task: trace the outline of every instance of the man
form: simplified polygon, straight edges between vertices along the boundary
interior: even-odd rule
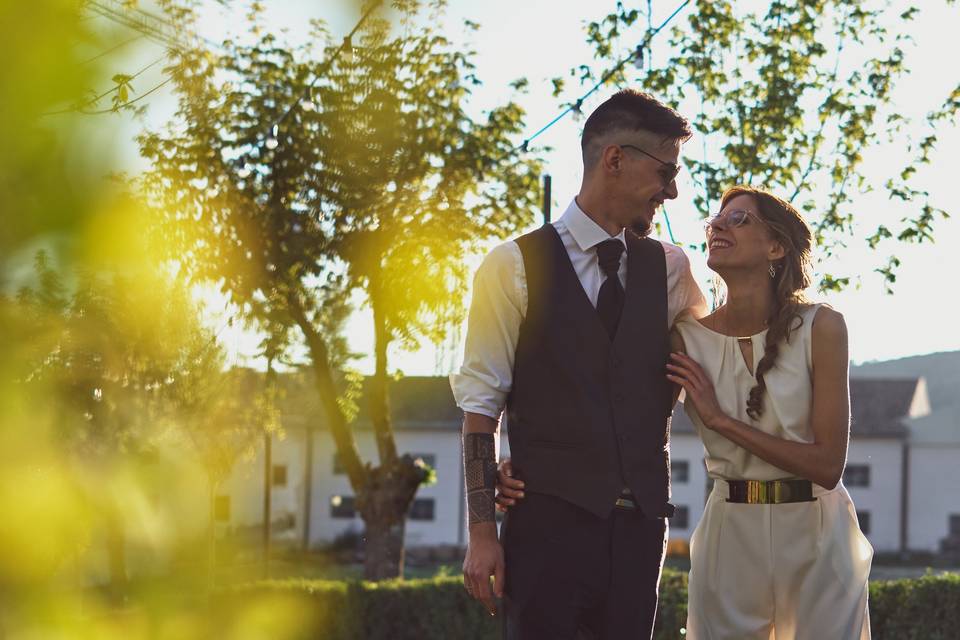
[[[469,543],[464,565],[465,588],[495,614],[494,595],[503,597],[504,634],[511,639],[573,639],[579,631],[602,638],[638,638],[652,635],[668,517],[674,512],[669,500],[668,426],[673,392],[666,378],[669,327],[680,312],[705,305],[683,252],[675,246],[644,238],[661,203],[676,198],[679,147],[692,134],[686,119],[646,94],[622,90],[598,107],[585,123],[582,139],[584,177],[579,193],[558,221],[497,247],[487,256],[476,274],[463,366],[451,379],[455,398],[465,414],[463,429],[464,462],[469,518]],[[494,491],[497,467],[494,436],[505,407],[514,475],[525,483],[526,496],[508,513],[499,542],[495,522]]]

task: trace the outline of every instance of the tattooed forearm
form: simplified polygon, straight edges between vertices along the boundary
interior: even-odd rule
[[[464,465],[467,504],[470,524],[493,522],[495,518],[495,492],[497,469],[494,434],[490,433],[466,433],[463,437]]]

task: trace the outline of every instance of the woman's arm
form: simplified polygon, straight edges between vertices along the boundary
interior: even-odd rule
[[[846,459],[850,422],[848,368],[848,346],[846,326],[842,314],[823,306],[815,316],[812,329],[813,403],[811,414],[814,442],[808,443],[789,441],[764,433],[745,423],[724,414],[718,405],[712,385],[699,364],[682,354],[673,354],[668,379],[682,385],[706,426],[771,464],[829,489],[835,487],[841,479]]]
[[[685,343],[681,334],[675,325],[671,329],[669,335],[669,340],[671,352],[676,353],[680,353],[686,355]],[[681,392],[683,388],[680,384],[674,383],[673,388],[673,399],[671,404],[671,408],[675,406],[679,398]]]

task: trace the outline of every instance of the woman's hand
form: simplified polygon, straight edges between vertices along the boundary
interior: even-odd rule
[[[666,378],[672,382],[680,385],[685,391],[688,399],[693,405],[705,426],[711,430],[715,429],[718,421],[726,416],[719,405],[712,383],[700,365],[695,360],[684,354],[675,352],[670,355],[672,362],[667,364],[668,372]]]
[[[502,512],[506,512],[510,506],[516,505],[516,500],[524,498],[524,483],[517,479],[513,478],[513,472],[510,458],[504,458],[498,467],[498,480],[496,488],[496,509]]]

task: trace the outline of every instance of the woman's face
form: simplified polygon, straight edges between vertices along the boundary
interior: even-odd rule
[[[731,198],[717,215],[708,221],[707,228],[708,267],[721,275],[735,271],[764,273],[768,271],[770,262],[783,256],[783,250],[773,238],[769,228],[760,216],[756,200],[752,195],[743,194]]]

